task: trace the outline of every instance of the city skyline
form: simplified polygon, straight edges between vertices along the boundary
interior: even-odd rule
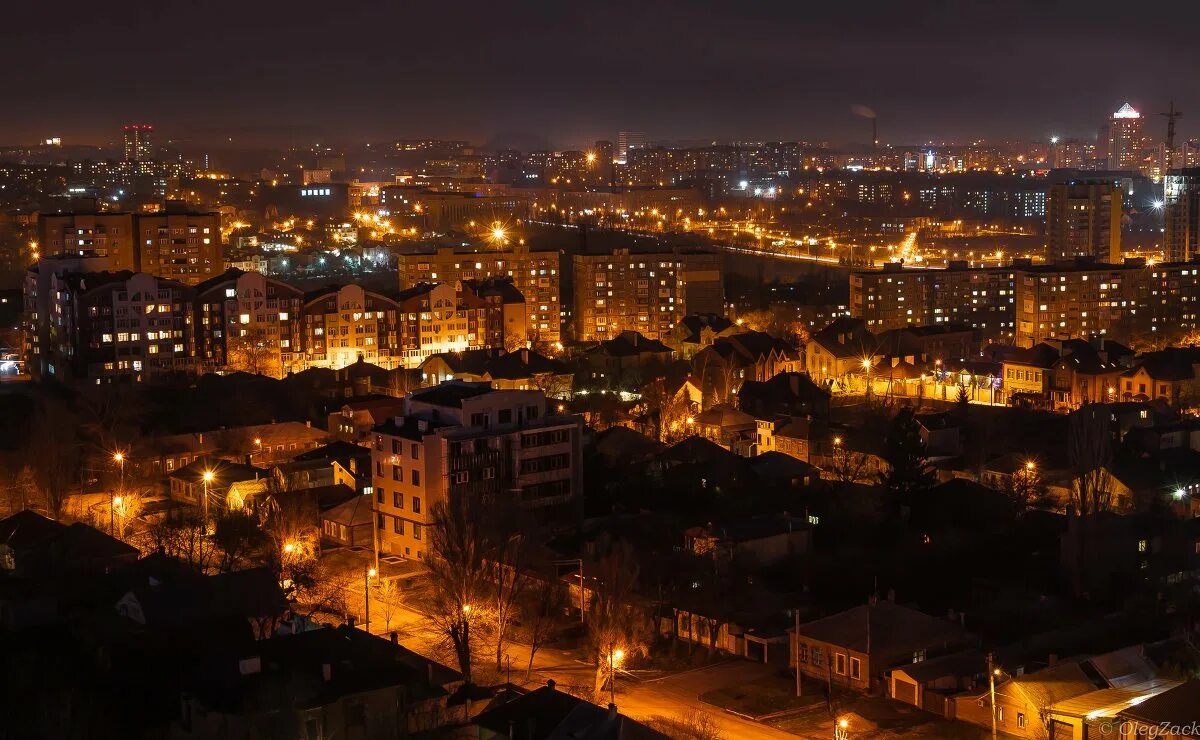
[[[1118,33],[1107,19],[1122,11],[1116,3],[1027,4],[1033,15],[1017,13],[1010,4],[963,7],[931,2],[914,11],[871,2],[870,8],[794,8],[770,2],[734,10],[661,2],[630,7],[524,5],[517,9],[470,5],[452,17],[437,9],[349,9],[330,21],[315,4],[231,6],[172,5],[142,12],[134,19],[68,2],[51,22],[44,11],[18,8],[0,36],[0,65],[24,72],[7,96],[20,117],[0,124],[0,141],[25,144],[61,135],[67,143],[107,143],[125,122],[148,121],[170,139],[202,145],[373,141],[434,135],[526,149],[572,146],[628,130],[645,131],[650,139],[832,141],[845,146],[870,142],[870,122],[853,111],[863,105],[878,112],[880,141],[911,144],[937,140],[1093,138],[1099,124],[1127,100],[1150,117],[1174,101],[1178,110],[1199,110],[1200,100],[1188,83],[1200,69],[1188,49],[1187,19],[1200,9],[1178,2],[1176,11],[1123,19]],[[64,80],[77,79],[75,54],[44,55],[47,43],[62,49],[86,49],[90,67],[103,71],[107,83],[59,96]],[[1196,135],[1188,117],[1180,121],[1180,139]],[[153,49],[164,39],[171,42],[161,61]]]

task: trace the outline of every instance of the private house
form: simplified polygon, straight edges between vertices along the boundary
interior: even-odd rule
[[[321,536],[323,542],[333,546],[350,547],[374,547],[372,525],[373,521],[371,497],[367,495],[357,495],[352,498],[322,513],[321,518]]]
[[[756,443],[753,453],[759,455],[775,452],[782,453],[802,462],[810,463],[813,452],[819,448],[828,435],[825,422],[805,416],[781,416],[768,419],[756,419]]]
[[[781,372],[764,381],[746,380],[738,390],[738,408],[757,417],[784,415],[823,418],[829,414],[830,395],[827,390],[818,386],[807,374],[799,372]]]
[[[649,339],[635,331],[622,331],[616,338],[602,341],[585,351],[581,357],[581,365],[584,371],[584,378],[587,383],[615,387],[631,384],[640,385],[639,381],[655,374],[673,358],[673,350],[658,340]]]
[[[1115,342],[1103,340],[1097,341],[1098,347],[1084,339],[1047,341],[1048,346],[1058,346],[1061,357],[1052,365],[1051,399],[1056,407],[1074,408],[1088,402],[1111,402],[1116,401],[1121,378],[1128,370],[1128,362],[1132,355],[1131,351]]]
[[[958,423],[951,414],[944,412],[927,414],[916,414],[915,420],[919,426],[920,438],[924,444],[926,453],[931,457],[947,457],[959,455],[962,451],[961,438],[961,430]]]
[[[977,353],[978,346],[975,340],[975,330],[971,325],[962,323],[939,323],[922,326],[907,326],[882,332],[877,335],[879,353],[889,356],[908,357],[910,363],[934,363],[939,360],[944,363],[953,359],[969,357]]]
[[[108,573],[124,568],[137,560],[139,553],[137,549],[82,522],[64,525],[27,509],[0,520],[0,573],[16,576],[34,576],[44,574],[65,572],[86,573]]]
[[[690,360],[701,350],[714,344],[717,339],[731,335],[741,330],[739,325],[725,317],[715,314],[689,314],[681,319],[672,329],[664,341],[677,352],[682,359]]]
[[[302,422],[280,422],[276,423],[233,427],[202,432],[142,438],[135,446],[124,454],[127,475],[154,478],[168,475],[202,458],[240,462],[260,466],[286,462],[303,452],[314,449],[329,441],[331,435]],[[103,464],[111,466],[111,461],[106,459]]]
[[[697,353],[692,359],[692,375],[698,379],[707,396],[723,399],[730,399],[738,393],[743,383],[750,381],[765,381],[783,372],[798,372],[802,367],[802,359],[793,347],[784,341],[762,332],[751,331],[731,335],[718,339],[710,346]]]
[[[1195,708],[1200,707],[1200,679],[1193,679],[1124,708],[1116,713],[1116,718],[1121,721],[1126,729],[1126,737],[1147,737],[1154,736],[1163,740],[1183,740],[1195,733],[1174,732],[1169,729],[1164,733],[1163,728],[1191,728],[1195,726],[1197,712]]]
[[[1004,395],[1010,405],[1027,402],[1036,405],[1047,401],[1053,375],[1053,368],[1060,358],[1059,351],[1054,347],[1044,343],[1028,349],[1007,347],[1001,360],[1002,384]]]
[[[209,507],[225,506],[230,497],[230,489],[236,484],[245,484],[235,493],[242,501],[254,491],[260,493],[265,489],[270,473],[264,468],[205,457],[201,457],[183,468],[175,471],[168,476],[170,496],[175,501],[203,508],[204,496],[207,492]]]
[[[403,410],[403,398],[385,395],[380,395],[349,401],[343,404],[338,411],[329,414],[326,427],[336,440],[353,443],[367,439],[370,435],[370,430]]]
[[[812,380],[828,390],[849,391],[853,383],[853,378],[861,377],[865,361],[873,365],[877,354],[877,339],[866,327],[864,320],[855,318],[839,318],[813,335],[805,347],[805,369]]]
[[[693,426],[695,433],[724,447],[740,454],[744,451],[748,454],[749,446],[753,444],[757,423],[754,417],[727,404],[718,404],[695,416]]]
[[[408,736],[436,730],[448,721],[447,698],[462,681],[455,671],[419,657],[397,644],[344,625],[259,640],[233,656],[224,651],[206,658],[192,673],[190,684],[181,696],[181,714],[170,724],[168,738],[248,737],[365,738]]]
[[[984,653],[973,648],[896,667],[888,675],[888,694],[893,699],[948,718],[953,718],[955,705],[954,696],[962,692],[976,690],[982,682],[986,682],[987,661]]]
[[[780,562],[790,556],[807,552],[811,544],[811,528],[806,520],[784,514],[769,516],[761,516],[693,527],[684,531],[684,547],[695,555],[709,556],[718,562],[747,561],[759,566],[768,566]]]
[[[541,389],[552,395],[560,395],[569,391],[573,383],[573,373],[562,363],[525,348],[507,353],[503,348],[470,350],[458,353],[442,353],[431,356],[423,362],[420,368],[422,383],[432,385],[448,380],[460,380],[468,382],[486,382],[500,390],[518,390]]]
[[[867,604],[800,625],[798,631],[792,629],[791,662],[810,678],[858,691],[871,691],[883,685],[890,670],[901,664],[921,662],[930,657],[970,645],[975,640],[960,624],[887,601],[873,601]]]
[[[492,706],[474,718],[479,740],[553,740],[559,738],[587,738],[591,740],[667,740],[668,736],[618,713],[616,706],[610,704],[607,710],[588,701],[557,690],[554,681],[550,679],[545,686]]]
[[[296,456],[295,461],[310,461],[317,460],[324,461],[332,467],[335,464],[343,471],[352,476],[352,480],[343,480],[340,474],[335,474],[334,482],[348,485],[358,492],[363,492],[365,488],[370,486],[371,476],[371,451],[369,447],[342,441],[335,441]]]

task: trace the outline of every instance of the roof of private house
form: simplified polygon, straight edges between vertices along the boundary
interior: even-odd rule
[[[269,471],[264,468],[204,456],[183,467],[169,474],[170,478],[196,484],[203,483],[205,471],[211,471],[213,475],[213,484],[217,486],[228,486],[233,483],[251,480],[264,479],[269,476]]]
[[[889,601],[880,601],[873,604],[867,604],[800,625],[799,634],[805,637],[869,654],[873,651],[895,652],[947,643],[965,638],[968,632],[960,625]]]
[[[983,470],[988,472],[1000,474],[1011,474],[1019,470],[1025,469],[1026,463],[1030,461],[1030,456],[1021,453],[1013,452],[1001,455],[993,458],[984,464]]]
[[[655,457],[661,460],[684,463],[711,462],[721,459],[736,459],[740,461],[744,459],[714,442],[702,437],[693,435],[660,452]]]
[[[492,359],[486,364],[486,372],[492,379],[515,380],[548,373],[559,374],[566,372],[566,368],[562,363],[531,350],[522,349],[512,352],[503,354]]]
[[[1055,367],[1069,369],[1077,373],[1088,375],[1099,375],[1122,372],[1124,368],[1116,362],[1107,360],[1093,347],[1084,341],[1070,346],[1070,353],[1063,356],[1055,363]]]
[[[1008,352],[1002,361],[1006,364],[1029,366],[1047,369],[1051,368],[1058,360],[1060,356],[1058,349],[1050,345],[1043,343],[1031,348],[1015,348]]]
[[[926,337],[965,332],[970,333],[974,331],[974,327],[970,324],[959,322],[950,322],[946,323],[932,324],[919,326],[903,327],[899,331],[905,332],[918,337]]]
[[[1184,725],[1195,721],[1197,716],[1197,707],[1200,707],[1200,679],[1192,679],[1180,685],[1158,694],[1151,698],[1123,710],[1118,714],[1121,718],[1153,725],[1172,724]]]
[[[391,376],[391,371],[373,363],[366,362],[361,354],[355,362],[335,371],[335,377],[341,380],[364,378],[369,378],[381,384],[386,382]]]
[[[1187,486],[1200,481],[1200,452],[1187,448],[1162,449],[1151,455],[1118,454],[1110,465],[1110,474],[1133,492],[1173,492],[1182,486]]]
[[[739,354],[756,361],[773,353],[787,355],[796,353],[793,347],[783,340],[761,331],[745,331],[716,340],[715,344],[727,343],[738,349]]]
[[[350,527],[365,525],[370,526],[372,519],[372,512],[371,497],[367,495],[355,495],[354,497],[325,511],[321,516],[322,521],[330,521]]]
[[[594,445],[596,452],[607,457],[620,460],[632,461],[647,457],[663,449],[663,444],[633,429],[619,425],[610,427],[597,434]]]
[[[1156,677],[1156,669],[1144,654],[1142,645],[1138,644],[1088,658],[1088,663],[1105,679],[1109,686],[1117,687],[1143,683]]]
[[[925,683],[949,676],[962,677],[970,677],[987,673],[987,661],[985,655],[979,650],[971,649],[945,655],[898,667],[893,670],[901,671],[918,682]]]
[[[637,332],[631,331],[623,331],[615,338],[603,341],[586,351],[590,354],[605,354],[615,357],[630,357],[645,354],[670,353],[673,351],[660,341],[649,339]]]
[[[25,509],[10,516],[0,521],[0,544],[7,544],[15,550],[31,547],[35,547],[46,542],[59,535],[67,527],[29,509]]]
[[[1160,351],[1143,354],[1136,359],[1136,364],[1124,374],[1131,377],[1136,374],[1139,369],[1144,368],[1152,379],[1171,381],[1194,379],[1195,375],[1194,366],[1200,362],[1200,348],[1169,348]]]
[[[369,457],[371,453],[371,448],[365,446],[339,440],[332,442],[296,455],[293,460],[331,460],[345,463],[354,458]]]
[[[843,359],[853,357],[874,356],[877,344],[876,337],[866,329],[865,322],[861,319],[841,317],[812,335],[812,340],[835,357]]]
[[[794,457],[778,451],[769,451],[750,458],[750,467],[759,478],[766,480],[788,480],[806,477],[812,475],[817,471],[816,467]]]
[[[453,408],[461,408],[463,401],[487,394],[493,391],[489,383],[485,382],[467,382],[452,380],[443,382],[438,385],[413,391],[410,395],[410,400],[432,405]]]
[[[290,492],[290,495],[304,496],[311,500],[321,512],[327,511],[347,501],[362,497],[352,488],[340,482],[328,485],[297,489]]]
[[[567,740],[572,737],[587,740],[659,740],[668,736],[616,712],[615,708],[606,709],[557,690],[552,680],[548,685],[488,709],[474,719],[476,725],[505,737],[515,737],[524,740]]]
[[[1180,685],[1180,681],[1168,679],[1151,679],[1138,683],[1130,684],[1126,686],[1102,688],[1051,704],[1049,710],[1052,714],[1081,718],[1094,719],[1104,717],[1114,717],[1125,710]]]
[[[140,553],[138,549],[87,524],[76,522],[67,527],[57,536],[53,538],[51,545],[58,557],[70,560],[106,559],[125,557],[135,557]]]
[[[796,412],[799,406],[807,404],[825,405],[830,397],[830,393],[816,385],[806,373],[794,372],[781,372],[765,381],[745,381],[738,391],[739,407],[757,414]]]
[[[221,616],[263,617],[281,615],[289,606],[280,588],[278,579],[268,568],[260,567],[240,571],[185,579],[163,583],[152,581],[134,588],[131,593],[138,603],[147,624],[181,624]]]
[[[376,394],[371,396],[347,401],[341,405],[342,410],[348,409],[352,412],[363,411],[369,411],[392,408],[403,404],[404,399],[400,397],[391,396],[380,394]]]
[[[430,355],[422,364],[422,368],[436,359],[442,361],[455,374],[468,374],[482,376],[485,372],[488,361],[505,351],[501,348],[490,348],[472,349],[459,352],[447,352]]]
[[[904,380],[910,380],[922,377],[925,373],[913,364],[903,360],[893,364],[889,364],[882,362],[874,366],[872,372],[877,379]]]
[[[913,417],[919,425],[930,431],[951,429],[959,426],[958,422],[952,415],[947,412],[938,412],[936,413],[929,413],[917,414]]]
[[[695,423],[703,425],[725,428],[757,425],[754,417],[737,409],[733,405],[725,403],[712,406],[695,417]]]
[[[1013,677],[1006,683],[1023,694],[1032,705],[1040,708],[1092,692],[1100,688],[1106,688],[1102,678],[1090,676],[1079,662],[1068,662],[1049,667],[1035,672]]]
[[[679,326],[688,330],[689,335],[681,341],[692,343],[700,342],[703,330],[708,327],[715,333],[720,333],[734,326],[734,322],[723,316],[709,313],[703,314],[690,314],[680,319]]]
[[[810,439],[814,428],[814,424],[810,419],[803,417],[790,417],[780,426],[775,429],[774,434],[775,437],[782,437],[790,439],[801,439],[805,440]]]

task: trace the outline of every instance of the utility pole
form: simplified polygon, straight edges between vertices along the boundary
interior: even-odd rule
[[[997,740],[997,715],[995,685],[996,670],[994,666],[994,660],[993,653],[989,652],[987,656],[987,666],[989,682],[989,687],[991,711],[991,736],[992,740]]]
[[[799,617],[799,609],[797,608],[794,613],[794,618],[795,622],[794,626],[793,645],[793,657],[795,669],[795,694],[798,698],[802,696],[802,684],[801,671],[799,661],[799,628],[800,624]]]

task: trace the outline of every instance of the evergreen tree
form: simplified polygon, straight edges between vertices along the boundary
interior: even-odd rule
[[[909,504],[914,495],[931,489],[936,481],[934,472],[927,459],[925,445],[920,436],[920,427],[911,408],[903,408],[893,418],[886,439],[884,458],[888,465],[888,470],[880,476],[880,482],[886,489],[889,501],[896,506]]]

